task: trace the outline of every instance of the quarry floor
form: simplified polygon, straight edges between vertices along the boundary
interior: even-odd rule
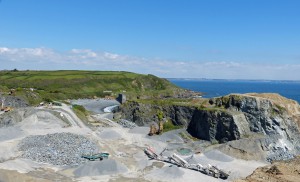
[[[89,127],[79,119],[68,105],[63,104],[62,106],[54,106],[50,108],[44,107],[37,107],[29,108],[39,113],[44,113],[44,117],[35,116],[34,114],[24,119],[16,125],[0,128],[0,182],[21,181],[104,181],[112,182],[122,181],[180,181],[191,182],[196,180],[209,182],[218,181],[234,181],[238,179],[244,178],[252,173],[255,169],[267,165],[263,162],[238,159],[233,156],[229,156],[213,148],[201,149],[207,144],[199,141],[191,142],[186,142],[179,133],[183,130],[175,130],[156,136],[148,137],[149,127],[124,128],[113,121],[105,118],[110,114],[101,112],[97,113],[93,116],[94,122],[100,124],[98,127]],[[110,157],[101,161],[89,161],[86,163],[75,167],[57,166],[43,163],[39,163],[26,159],[20,157],[20,152],[17,145],[23,139],[28,136],[35,135],[43,135],[61,132],[68,132],[82,135],[97,143],[100,152],[110,152]],[[230,176],[227,180],[217,179],[195,171],[178,167],[177,166],[149,159],[144,153],[143,149],[150,146],[159,153],[165,148],[169,149],[163,154],[167,156],[175,152],[179,154],[178,150],[185,148],[189,148],[192,152],[186,155],[181,155],[190,163],[199,163],[205,166],[209,164],[218,166],[220,168],[230,172]],[[55,117],[48,117],[51,111],[59,111],[68,119],[70,126],[64,124]],[[98,106],[93,101],[91,109]],[[107,101],[105,107],[115,105],[115,103],[107,104]],[[89,101],[84,101],[87,106]],[[105,126],[100,123],[105,123]]]

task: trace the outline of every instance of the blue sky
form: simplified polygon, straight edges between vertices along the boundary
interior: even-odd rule
[[[84,0],[25,0],[1,0],[0,5],[0,69],[74,69],[97,70],[123,70],[144,73],[149,73],[164,77],[182,77],[244,79],[283,79],[300,80],[300,1],[296,0]]]

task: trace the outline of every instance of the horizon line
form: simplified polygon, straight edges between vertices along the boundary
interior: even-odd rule
[[[243,79],[235,78],[237,79],[233,78],[232,79],[226,78],[192,78],[176,77],[172,77],[170,78],[164,78],[167,79],[171,79],[186,80],[219,80],[234,81],[283,81],[296,82],[300,82],[300,80],[285,80],[269,79]]]

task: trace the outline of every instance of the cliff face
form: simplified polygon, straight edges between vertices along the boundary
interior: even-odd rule
[[[140,125],[144,125],[149,123],[158,121],[157,111],[162,111],[165,119],[169,119],[176,125],[181,125],[187,128],[187,131],[193,136],[200,139],[222,143],[238,140],[243,138],[255,143],[259,143],[259,149],[268,153],[267,155],[270,160],[282,159],[277,157],[288,158],[295,154],[299,154],[300,150],[300,136],[299,131],[300,111],[300,107],[297,102],[285,98],[276,94],[233,94],[223,97],[210,99],[208,103],[205,107],[201,106],[192,106],[164,105],[149,104],[134,102],[130,102],[121,107],[123,117]],[[255,141],[253,135],[261,137]],[[230,145],[238,149],[239,147],[232,143]],[[244,150],[248,146],[244,145],[240,147]]]
[[[293,138],[295,134],[299,134],[299,130],[300,108],[297,102],[285,98],[279,95],[273,94],[246,94],[242,95],[234,94],[218,98],[214,98],[209,101],[210,105],[206,107],[178,106],[179,105],[159,105],[134,102],[129,102],[121,107],[123,117],[136,123],[139,125],[144,125],[153,122],[158,122],[157,111],[162,111],[164,115],[164,118],[169,119],[176,125],[183,125],[192,136],[202,139],[211,141],[215,140],[222,142],[240,139],[241,137],[255,133],[266,135],[279,135],[285,138]]]
[[[120,109],[121,109],[122,117],[126,119],[134,122],[140,126],[146,125],[153,122],[159,122],[158,119],[157,114],[158,110],[163,112],[163,116],[165,119],[169,119],[176,125],[180,125],[187,126],[191,120],[196,109],[195,107],[178,106],[174,105],[164,105],[148,104],[136,102],[128,102],[124,104],[123,104]]]
[[[273,96],[273,99],[261,97],[261,95],[253,94],[247,95],[231,95],[219,98],[211,99],[210,103],[218,107],[223,107],[229,111],[234,111],[239,113],[245,116],[247,123],[242,122],[249,125],[249,129],[251,132],[260,133],[266,135],[280,135],[286,138],[291,138],[294,134],[299,133],[298,121],[299,119],[299,105],[295,102],[284,98],[278,95],[272,94],[268,94]],[[292,112],[287,108],[292,107],[298,109]],[[235,122],[240,123],[239,119]]]
[[[188,123],[187,131],[194,137],[206,140],[213,141],[225,142],[227,141],[240,139],[242,133],[239,129],[239,127],[237,123],[235,115],[232,115],[231,113],[219,111],[196,110],[193,114],[193,116],[189,124]]]

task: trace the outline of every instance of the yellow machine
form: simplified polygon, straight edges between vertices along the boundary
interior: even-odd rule
[[[13,108],[11,107],[5,107],[4,110],[4,112],[8,112],[13,110]]]

